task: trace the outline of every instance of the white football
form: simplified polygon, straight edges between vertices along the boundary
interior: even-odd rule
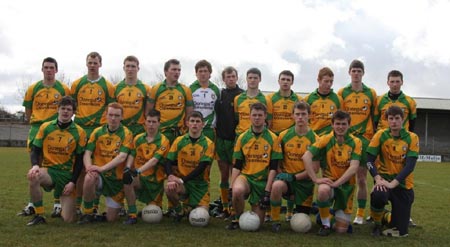
[[[189,217],[189,221],[192,226],[203,227],[207,226],[209,222],[210,216],[208,210],[202,207],[197,207],[190,212]]]
[[[251,211],[246,211],[240,216],[239,221],[239,227],[244,231],[256,231],[259,229],[260,225],[260,219],[259,217],[255,212]]]
[[[297,213],[295,214],[294,214],[290,221],[290,225],[293,231],[300,233],[304,233],[308,232],[311,228],[312,224],[310,217],[306,214],[302,213]]]
[[[160,207],[156,205],[148,205],[142,209],[142,220],[147,223],[157,223],[161,222],[163,216],[162,211]]]

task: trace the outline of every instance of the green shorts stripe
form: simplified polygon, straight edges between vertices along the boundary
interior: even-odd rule
[[[198,206],[209,206],[210,199],[209,186],[208,182],[204,181],[200,181],[192,180],[185,183],[184,183],[186,195],[187,195],[187,204],[193,208],[197,207]]]
[[[145,203],[143,204],[148,204],[152,202],[159,206],[162,206],[162,197],[164,190],[164,182],[159,183],[155,182],[148,178],[152,176],[140,176],[140,182],[141,188],[136,191],[136,195],[139,201]]]

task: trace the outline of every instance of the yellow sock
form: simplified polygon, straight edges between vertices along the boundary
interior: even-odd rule
[[[376,211],[371,210],[371,215],[373,219],[376,224],[380,224],[381,225],[382,220],[384,213],[384,211],[374,212]]]
[[[320,208],[319,206],[319,213],[321,218],[330,218],[331,215],[330,214],[329,209],[330,211],[329,207]]]
[[[280,220],[281,202],[282,201],[272,201],[271,199],[270,203],[271,207],[270,215],[271,214],[272,221],[277,222]]]
[[[360,217],[364,217],[365,213],[365,208],[358,208],[357,211],[356,215]]]

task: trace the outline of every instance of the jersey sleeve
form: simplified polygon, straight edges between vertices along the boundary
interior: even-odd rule
[[[161,146],[156,150],[154,154],[154,158],[158,159],[160,162],[163,158],[167,157],[167,153],[168,154],[170,149],[170,145],[169,141],[166,137],[162,137],[161,142]]]
[[[273,94],[268,94],[270,95],[266,95],[265,98],[267,109],[267,120],[271,120],[272,119],[273,109],[273,105],[272,98]]]
[[[90,151],[93,152],[94,152],[96,146],[96,142],[98,134],[101,130],[102,127],[99,127],[93,131],[90,136],[88,140],[88,142],[85,149]]]
[[[86,133],[81,127],[78,127],[79,138],[77,147],[76,148],[76,153],[79,154],[83,153],[84,152],[87,140]]]
[[[107,87],[107,92],[108,90],[107,94],[108,94],[106,98],[106,104],[108,104],[114,102],[115,102],[115,87],[112,83],[105,79]]]
[[[370,142],[368,147],[367,148],[367,153],[372,154],[370,155],[377,156],[380,152],[380,144],[381,146],[380,140],[381,134],[383,131],[384,130],[380,130],[374,135]]]
[[[25,94],[22,106],[23,106],[27,109],[32,109],[33,99],[33,94],[34,88],[36,85],[36,83],[28,87]]]
[[[378,100],[377,101],[377,96],[376,92],[372,87],[371,90],[370,89],[372,96],[373,100],[371,110],[372,116],[374,115]]]
[[[326,147],[327,141],[328,143],[329,138],[328,138],[323,137],[318,140],[311,146],[310,146],[309,150],[312,154],[313,155],[313,159],[320,159],[322,152],[323,154],[322,150]]]
[[[356,160],[360,161],[363,149],[362,151],[362,143],[360,139],[355,137],[354,140],[354,147],[351,154],[351,160]]]
[[[139,144],[139,140],[141,136],[141,134],[137,135],[135,138],[134,136],[133,143],[133,148],[130,150],[129,155],[130,155],[134,158],[135,158],[137,153],[136,150],[137,149]]]
[[[273,105],[272,101],[265,96],[264,95],[265,102],[266,100],[267,112],[267,120],[272,120],[273,118]]]
[[[72,83],[70,90],[70,93],[71,97],[77,101],[77,89],[78,85],[81,81],[82,78],[80,78],[76,80]]]
[[[160,85],[160,83],[158,83],[158,84],[152,87],[151,87],[148,99],[149,103],[154,103],[156,102],[157,94],[156,96],[157,92],[157,91]]]
[[[381,115],[381,108],[380,110],[381,106],[378,104],[381,102],[382,96],[379,96],[377,100],[377,101],[374,112],[374,122],[380,123],[379,122],[381,118],[380,113]]]
[[[237,95],[234,97],[233,104],[234,110],[235,120],[238,121],[239,121],[238,103],[238,99],[239,95]]]
[[[36,136],[35,137],[32,144],[33,145],[37,147],[42,148],[43,146],[43,140],[45,136],[45,128],[48,126],[49,122],[42,124],[39,129]]]
[[[183,84],[184,91],[185,89],[186,107],[194,106],[192,94],[192,92],[190,88],[184,85]]]
[[[240,160],[244,160],[244,155],[242,151],[242,138],[245,133],[245,132],[239,136],[235,144],[233,152],[233,159]]]
[[[150,100],[151,91],[152,87],[150,85],[143,83],[146,91],[146,98],[145,96],[146,100],[145,103],[150,103],[150,102],[149,98]]]
[[[409,149],[406,155],[408,157],[416,157],[417,159],[419,152],[419,146],[420,148],[419,141],[419,137],[414,133],[410,132],[411,138],[411,143],[410,141]]]
[[[210,142],[208,142],[206,149],[206,150],[202,156],[201,157],[199,161],[200,162],[206,161],[207,162],[212,162],[214,158],[214,152],[215,148],[214,143]]]
[[[178,144],[180,139],[181,141],[181,138],[176,138],[175,140],[170,147],[169,151],[167,155],[167,159],[171,160],[172,161],[176,161],[178,156]]]
[[[342,110],[343,108],[344,103],[343,99],[341,95],[337,94],[338,101],[339,105],[338,106],[338,110]]]
[[[120,148],[120,152],[127,153],[129,153],[133,148],[133,135],[131,131],[125,127],[124,128],[124,133],[125,133],[123,142]]]
[[[282,160],[283,158],[282,150],[281,146],[281,142],[279,141],[279,137],[278,139],[274,133],[273,140],[271,155],[271,160]]]
[[[410,113],[409,119],[412,120],[417,118],[417,104],[415,100],[413,98],[409,97],[408,96],[408,101],[410,101],[410,110],[409,115]]]

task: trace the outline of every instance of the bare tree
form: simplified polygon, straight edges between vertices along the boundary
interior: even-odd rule
[[[61,82],[65,84],[70,88],[73,81],[63,72],[62,73],[58,73],[56,79]]]
[[[163,73],[159,72],[155,72],[153,77],[149,82],[149,84],[153,86],[153,85],[157,85],[156,84],[165,80],[165,75]]]
[[[29,76],[28,78],[23,77],[20,81],[16,82],[17,93],[15,97],[17,101],[22,102],[25,96],[27,89],[36,81]],[[56,79],[57,80],[65,84],[70,88],[72,82],[69,77],[67,77],[65,73],[58,73]]]
[[[212,76],[211,81],[214,83],[220,88],[224,88],[226,87],[225,83],[224,83],[221,75],[217,75],[213,77]],[[237,85],[241,88],[244,89],[246,89],[246,78],[245,74],[240,74],[238,77]]]
[[[33,83],[33,79],[30,77],[28,78],[22,78],[20,81],[16,82],[16,85],[17,93],[15,96],[16,100],[21,103],[22,103],[23,100],[25,96],[27,90],[29,86]]]
[[[114,75],[110,75],[109,77],[109,81],[114,85],[118,84],[123,78],[123,76],[116,74]]]

